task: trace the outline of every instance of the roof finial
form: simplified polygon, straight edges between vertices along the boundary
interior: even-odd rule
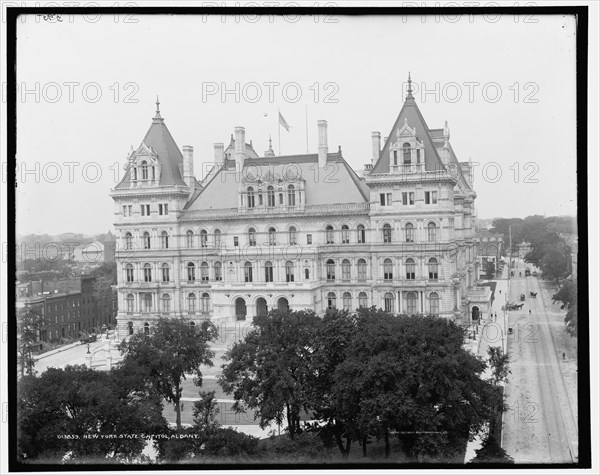
[[[154,119],[162,120],[162,118],[160,112],[160,103],[158,95],[157,94],[156,103],[156,113]]]
[[[409,98],[413,98],[412,91],[413,93],[412,85],[412,81],[411,76],[409,71],[408,78],[408,82],[407,95],[407,99]]]
[[[272,142],[271,135],[269,135],[269,150],[272,150]]]

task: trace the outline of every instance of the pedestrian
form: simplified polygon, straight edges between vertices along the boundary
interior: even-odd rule
[[[531,309],[529,309],[529,313],[531,316]]]
[[[502,292],[500,289],[499,291],[500,295]]]
[[[563,359],[564,361],[565,359],[565,355],[566,357],[565,352],[562,353]]]

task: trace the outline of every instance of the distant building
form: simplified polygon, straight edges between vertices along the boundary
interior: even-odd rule
[[[502,258],[504,251],[504,247],[503,236],[500,234],[493,234],[486,230],[480,230],[476,238],[477,240],[477,257],[479,264],[479,268],[480,276],[484,276],[486,271],[485,266],[485,262],[492,262],[494,265],[494,270],[496,273],[499,269],[499,263]]]

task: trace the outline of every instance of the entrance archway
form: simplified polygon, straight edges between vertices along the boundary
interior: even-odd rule
[[[256,315],[259,316],[266,316],[268,311],[267,306],[266,300],[264,298],[260,297],[259,297],[256,302]]]
[[[282,297],[278,299],[278,311],[284,313],[289,311],[289,303],[287,299],[283,297]]]
[[[472,321],[478,321],[480,317],[480,312],[479,307],[475,306],[473,306],[472,309]]]
[[[239,320],[245,320],[247,312],[245,300],[240,297],[236,299],[235,304],[235,311],[236,319]]]

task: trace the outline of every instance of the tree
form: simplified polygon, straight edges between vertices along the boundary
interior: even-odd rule
[[[557,243],[551,248],[546,250],[541,261],[540,266],[544,273],[544,275],[552,279],[557,283],[558,283],[560,277],[562,277],[566,274],[568,270],[564,247]]]
[[[220,425],[216,418],[220,412],[215,396],[215,390],[207,392],[203,391],[199,391],[200,399],[194,402],[193,416],[194,416],[193,422],[195,427],[196,427],[201,431],[207,434],[213,433]]]
[[[139,332],[135,334],[127,341],[123,341],[120,346],[123,357],[121,365],[124,369],[140,373],[141,377],[159,394],[169,402],[175,405],[177,430],[181,430],[181,411],[180,402],[182,394],[182,383],[187,374],[195,374],[194,383],[200,387],[202,383],[201,365],[212,366],[214,353],[208,345],[217,337],[217,329],[212,323],[205,321],[200,327],[190,325],[190,320],[186,318],[164,318],[160,317],[149,335]]]
[[[501,464],[514,464],[513,458],[507,454],[507,452],[499,445],[494,437],[488,437],[483,442],[481,448],[476,451],[476,457],[472,459],[469,463]]]
[[[506,380],[508,376],[511,372],[508,366],[510,359],[510,355],[503,352],[502,347],[494,347],[490,346],[488,349],[488,362],[492,372],[492,382],[496,385]]]
[[[492,383],[481,378],[486,363],[463,348],[465,331],[453,322],[433,316],[394,316],[376,309],[359,309],[356,329],[346,357],[335,369],[333,403],[347,410],[352,406],[360,408],[357,425],[360,433],[373,435],[386,442],[386,458],[390,452],[389,438],[392,431],[396,432],[409,455],[441,457],[458,452],[463,441],[483,431],[487,422],[494,416],[501,401]]]
[[[492,279],[495,275],[495,265],[493,261],[487,260],[486,259],[484,266],[485,275],[487,279]]]
[[[566,332],[572,337],[576,337],[578,330],[578,308],[577,285],[577,281],[567,281],[553,297],[552,296],[553,301],[558,301],[562,302],[562,309],[567,308],[567,313],[564,320]]]
[[[37,306],[27,306],[17,310],[18,332],[18,340],[17,344],[18,350],[18,361],[21,377],[25,375],[35,375],[34,365],[36,361],[32,354],[32,346],[36,343],[38,336],[38,326],[41,319],[41,308]]]
[[[332,398],[335,389],[334,374],[335,368],[344,361],[356,329],[356,318],[347,312],[335,309],[328,310],[321,323],[317,328],[310,364],[310,377],[307,388],[308,392],[309,404],[313,411],[313,417],[319,421],[314,428],[319,434],[327,447],[337,445],[343,457],[348,458],[353,440],[360,439],[365,442],[358,432],[357,421],[360,407],[351,403],[343,405],[335,404]],[[366,451],[366,442],[362,446]]]
[[[18,385],[17,435],[18,457],[24,461],[49,457],[62,457],[69,453],[75,460],[92,457],[120,459],[140,455],[146,444],[145,434],[156,434],[166,429],[167,425],[162,415],[160,399],[146,390],[141,383],[118,370],[106,372],[94,370],[81,366],[68,366],[64,369],[50,368],[39,377],[25,376]],[[126,438],[117,435],[128,434]]]
[[[300,423],[300,413],[302,409],[308,410],[307,384],[310,368],[310,355],[314,348],[315,335],[321,320],[313,311],[280,312],[272,309],[267,315],[254,317],[253,328],[247,335],[244,341],[238,342],[225,354],[224,359],[229,361],[223,368],[219,383],[226,393],[232,393],[236,401],[233,408],[240,411],[244,406],[255,409],[262,429],[273,421],[282,424],[285,415],[288,433],[291,438],[301,432]]]

